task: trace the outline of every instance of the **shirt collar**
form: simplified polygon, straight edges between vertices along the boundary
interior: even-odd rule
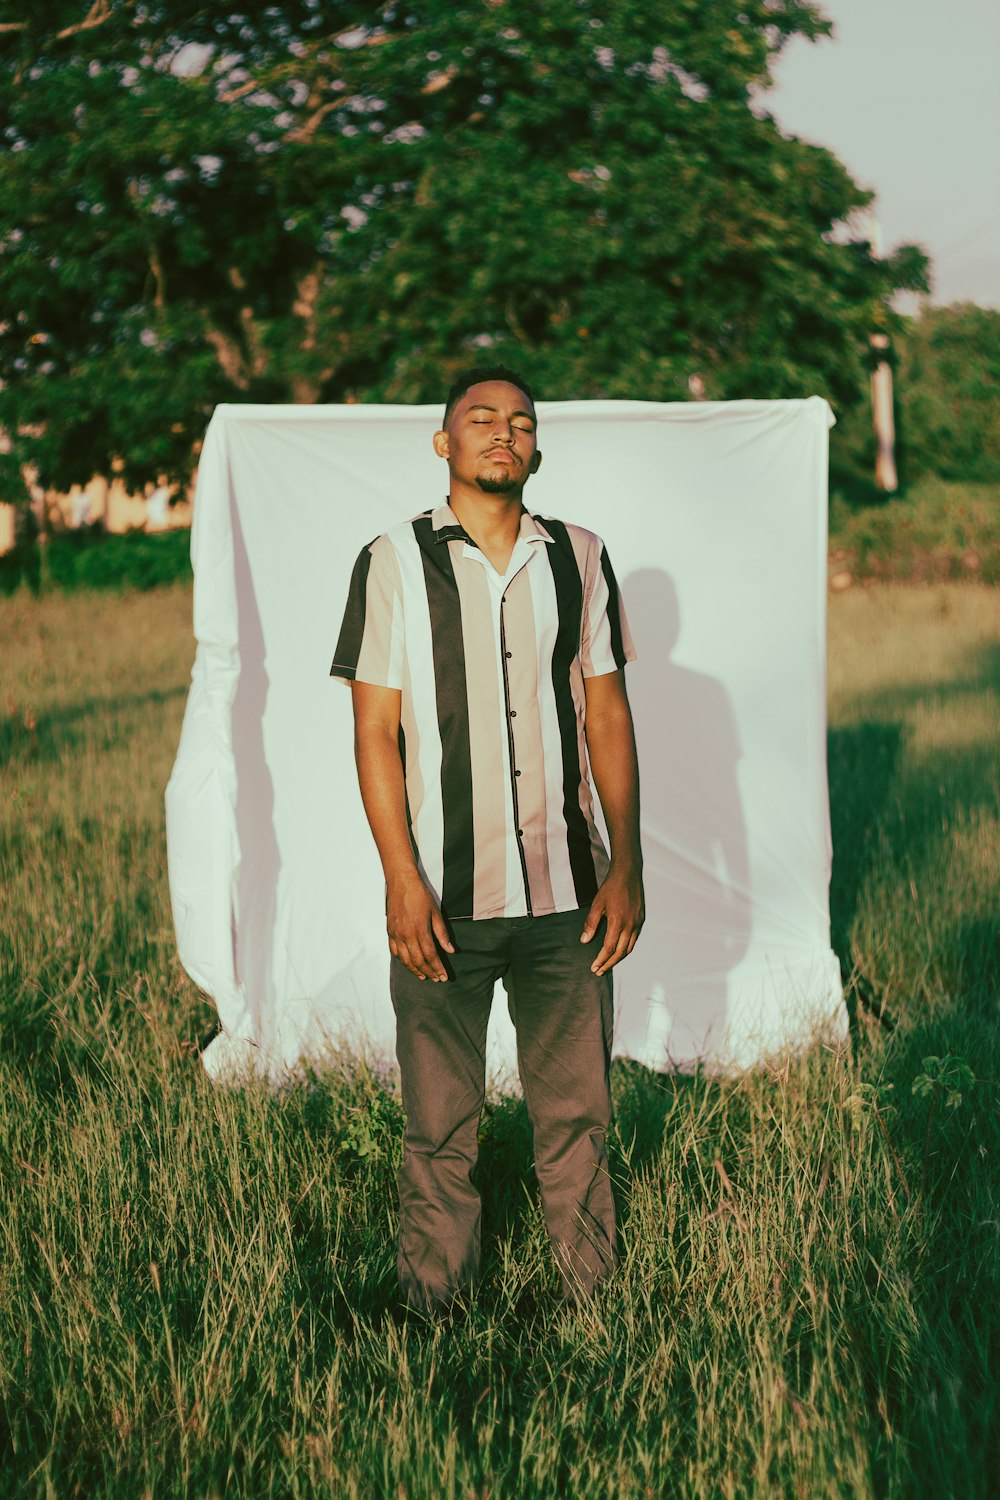
[[[476,545],[459,520],[447,501],[432,512],[431,517],[435,543],[459,539],[472,545]],[[541,541],[553,544],[554,540],[539,518],[524,509],[520,521],[519,537],[529,541]]]

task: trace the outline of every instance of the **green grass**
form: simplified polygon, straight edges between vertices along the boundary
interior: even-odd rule
[[[1000,595],[977,585],[853,590],[831,599],[829,662],[834,944],[851,979],[852,1042],[725,1082],[661,1077],[620,1061],[612,1069],[618,1129],[613,1151],[625,1256],[619,1274],[590,1309],[562,1309],[532,1180],[530,1132],[521,1102],[492,1099],[482,1126],[485,1276],[466,1318],[449,1327],[402,1323],[394,1316],[395,1198],[402,1116],[393,1083],[356,1058],[281,1093],[214,1088],[196,1060],[214,1014],[176,961],[165,870],[163,791],[175,754],[192,656],[188,586],[144,594],[0,599],[2,745],[0,1151],[0,1494],[35,1496],[537,1497],[990,1496],[1000,1454],[998,899],[998,717]]]

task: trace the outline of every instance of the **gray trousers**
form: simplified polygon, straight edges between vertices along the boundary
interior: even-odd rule
[[[456,952],[442,955],[450,977],[446,982],[421,981],[396,957],[390,959],[390,991],[397,1024],[397,1050],[406,1120],[403,1157],[398,1179],[399,1218],[398,1275],[405,1302],[423,1310],[444,1306],[479,1279],[481,1200],[469,1175],[477,1159],[477,1137],[484,1100],[487,1027],[495,982],[502,979],[517,1037],[518,1068],[534,1137],[535,1168],[546,1226],[567,1297],[586,1297],[613,1268],[617,1258],[614,1208],[606,1153],[606,1134],[612,1118],[609,1076],[613,1020],[613,974],[594,975],[589,968],[600,950],[605,930],[604,918],[589,944],[579,942],[589,907],[544,916],[453,920],[449,924]]]

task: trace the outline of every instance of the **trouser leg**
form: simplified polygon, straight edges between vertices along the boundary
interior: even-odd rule
[[[478,1276],[480,1263],[481,1199],[469,1176],[478,1156],[478,1130],[484,1102],[487,1029],[495,983],[507,961],[507,932],[502,918],[481,921],[457,920],[450,925],[456,949],[445,961],[453,976],[444,982],[421,981],[394,957],[390,960],[390,992],[396,1017],[397,1050],[406,1123],[402,1164],[398,1176],[399,1223],[398,1272],[401,1291],[409,1305],[425,1309],[447,1305],[458,1290],[470,1286]]]
[[[504,978],[510,1012],[517,1034],[519,1072],[534,1133],[535,1165],[547,1228],[567,1295],[589,1296],[597,1282],[609,1274],[616,1261],[615,1215],[605,1138],[613,1116],[609,1080],[613,1022],[613,980],[610,972],[598,977],[589,969],[604,940],[605,920],[589,944],[579,942],[589,907],[575,911],[528,919],[514,927],[510,968]]]

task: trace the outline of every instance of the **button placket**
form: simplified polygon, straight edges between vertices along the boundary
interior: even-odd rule
[[[505,591],[500,600],[499,615],[501,659],[505,707],[507,712],[508,749],[513,816],[524,885],[527,914],[532,915],[532,906],[527,867],[523,846],[524,832],[519,825],[517,782],[521,772],[515,765],[516,753],[512,721],[517,717],[517,710],[510,706],[508,677],[506,663],[512,656],[506,645],[504,618]]]

